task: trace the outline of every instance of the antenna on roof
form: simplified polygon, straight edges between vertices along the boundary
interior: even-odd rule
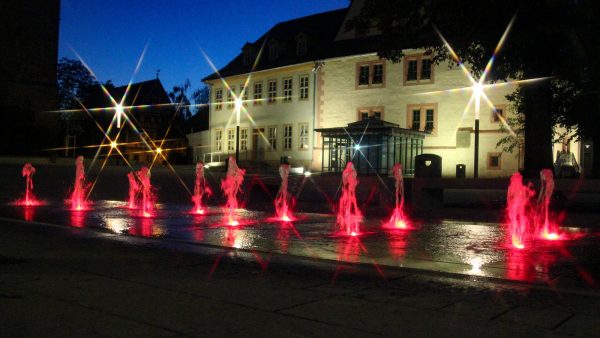
[[[156,79],[160,79],[159,78],[160,69],[157,69],[156,72]]]

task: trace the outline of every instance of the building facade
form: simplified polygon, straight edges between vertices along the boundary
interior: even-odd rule
[[[283,157],[289,157],[292,165],[319,170],[325,167],[322,161],[324,149],[321,135],[315,129],[342,127],[370,117],[380,119],[397,125],[402,128],[426,133],[422,152],[442,156],[443,176],[451,177],[456,175],[456,165],[465,164],[467,177],[473,177],[475,157],[475,104],[468,105],[473,91],[455,89],[472,87],[471,82],[461,70],[448,64],[434,64],[424,50],[407,49],[401,62],[395,63],[380,58],[376,55],[378,36],[376,32],[368,32],[362,35],[346,30],[346,22],[359,12],[361,1],[353,1],[349,8],[310,16],[278,24],[254,43],[247,43],[237,57],[218,72],[203,79],[211,88],[210,126],[211,152],[221,154],[234,154],[236,149],[236,131],[237,120],[234,98],[241,96],[244,108],[240,116],[240,160],[264,161],[275,165]],[[479,177],[496,177],[509,176],[522,166],[522,150],[517,148],[513,153],[503,153],[497,146],[498,140],[508,135],[501,127],[511,113],[506,96],[517,88],[513,85],[486,87],[485,92],[495,108],[482,101],[479,115],[480,127],[479,138]]]

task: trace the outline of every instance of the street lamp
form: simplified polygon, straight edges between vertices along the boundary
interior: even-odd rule
[[[242,107],[243,101],[240,93],[240,97],[236,98],[234,102],[234,110],[236,114],[236,150],[235,157],[236,163],[239,163],[239,150],[240,128],[240,114]]]
[[[480,118],[480,114],[481,98],[484,93],[483,88],[483,84],[480,82],[478,82],[473,85],[473,93],[475,100],[475,133],[474,138],[475,136],[474,145],[474,178],[478,178],[479,158],[479,142],[480,124],[479,126]]]

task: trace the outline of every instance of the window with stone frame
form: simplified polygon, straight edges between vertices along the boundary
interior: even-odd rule
[[[258,105],[262,104],[263,87],[263,83],[261,82],[255,82],[254,85],[254,90],[253,97],[255,106],[256,105]]]
[[[423,54],[404,55],[403,66],[404,71],[403,82],[404,85],[429,84],[434,82],[434,65],[431,57]]]
[[[293,78],[289,77],[291,78],[287,78],[283,79],[283,101],[286,102],[290,102],[292,101],[293,87]]]
[[[492,170],[497,170],[501,169],[501,153],[497,152],[492,152],[487,154],[487,169]]]
[[[229,108],[233,108],[234,106],[234,97],[233,99],[235,92],[235,85],[232,85],[228,91],[227,102],[227,107]]]
[[[500,123],[502,119],[506,119],[506,105],[502,104],[498,104],[500,105],[494,105],[496,109],[491,109],[491,122],[494,123]]]
[[[227,129],[227,151],[230,152],[234,151],[235,149],[235,136],[236,138],[235,131],[236,133],[235,129]]]
[[[357,89],[368,88],[385,87],[385,60],[376,60],[378,61],[363,62],[357,63],[356,70],[356,85]]]
[[[414,130],[419,131],[423,131],[431,133],[433,135],[437,135],[438,124],[438,120],[437,103],[429,103],[427,104],[409,104],[407,107],[407,127]]]
[[[379,119],[383,119],[384,113],[383,115],[384,108],[382,107],[364,107],[358,109],[358,120],[363,120],[372,117]]]
[[[300,123],[299,126],[299,149],[304,150],[308,149],[309,133],[308,127],[308,123]]]
[[[268,103],[273,104],[271,103],[276,103],[277,97],[277,80],[269,80],[268,83]]]
[[[223,96],[223,92],[222,88],[219,88],[215,89],[215,110],[221,110],[222,108]]]
[[[223,130],[221,129],[216,129],[215,132],[215,151],[217,152],[221,152],[223,148],[221,147],[223,146],[222,142],[223,134]]]
[[[249,132],[248,128],[241,128],[240,131],[240,151],[247,151],[248,149],[248,132]]]
[[[269,126],[267,130],[267,141],[269,142],[270,148],[271,151],[275,151],[277,148],[277,127],[273,126]]]
[[[240,85],[239,95],[241,95],[241,98],[244,105],[247,105],[248,97],[248,89],[243,86],[245,85]]]
[[[309,96],[309,76],[307,75],[301,75],[299,79],[299,99],[302,100],[307,100]]]
[[[292,125],[287,124],[289,125],[284,125],[283,145],[283,149],[286,150],[291,150],[292,148]]]

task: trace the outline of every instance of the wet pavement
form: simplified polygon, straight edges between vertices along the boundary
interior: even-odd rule
[[[505,229],[501,224],[448,221],[436,223],[414,223],[409,230],[383,230],[383,219],[365,218],[362,227],[362,235],[354,237],[336,235],[335,216],[326,214],[296,214],[294,222],[280,222],[270,214],[256,211],[238,210],[240,225],[236,227],[228,226],[221,208],[210,208],[205,216],[192,214],[189,206],[161,204],[154,217],[139,217],[138,211],[127,209],[123,201],[96,201],[88,211],[69,211],[60,202],[36,207],[24,207],[5,205],[0,208],[0,217],[61,225],[76,228],[87,228],[98,232],[116,234],[123,237],[150,237],[172,242],[175,247],[179,243],[232,248],[258,254],[270,253],[364,265],[371,268],[374,275],[381,275],[381,266],[503,279],[548,285],[565,288],[596,288],[600,267],[600,236],[588,228],[562,228],[562,241],[537,241],[525,249],[519,250],[507,245]]]

